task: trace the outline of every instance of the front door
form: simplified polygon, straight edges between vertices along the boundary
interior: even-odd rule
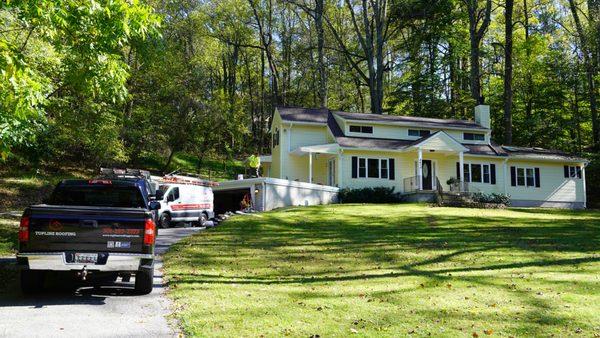
[[[433,173],[432,172],[432,164],[431,160],[422,160],[422,166],[423,186],[423,190],[432,190],[433,187],[432,182]]]

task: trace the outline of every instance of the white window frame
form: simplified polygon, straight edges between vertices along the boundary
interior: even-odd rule
[[[431,130],[425,129],[421,129],[409,128],[407,131],[409,137],[415,137],[420,138],[429,136],[432,134]],[[411,135],[410,132],[412,131],[418,131],[419,133],[419,135]],[[424,135],[426,136],[421,135],[421,132],[428,132],[428,135]]]
[[[369,157],[357,157],[357,175],[356,179],[382,179],[389,180],[390,172],[389,162],[389,158]],[[369,160],[377,160],[378,166],[377,170],[378,174],[378,177],[369,177],[368,168],[368,164]],[[383,174],[382,163],[386,163],[387,176],[383,178],[382,172]],[[361,160],[364,161],[364,176],[361,176]]]
[[[485,133],[473,132],[463,132],[463,140],[466,141],[474,141],[481,142],[485,141],[486,137],[485,138]],[[466,135],[469,134],[473,135],[473,137],[472,139],[468,139],[467,140]],[[478,139],[475,137],[480,136],[484,137],[482,139]]]
[[[464,181],[470,183],[484,184],[488,184],[492,185],[491,180],[491,163],[471,162],[466,162],[465,160],[464,164],[465,168],[464,169]],[[480,165],[481,171],[481,181],[472,181],[473,175],[473,165]],[[485,181],[485,167],[488,171],[488,182]]]
[[[328,185],[333,186],[335,186],[336,182],[335,171],[336,173],[336,160],[334,159],[330,159],[328,162]]]
[[[374,134],[374,128],[373,126],[365,125],[350,125],[349,124],[348,129],[350,133],[361,134],[370,134],[370,135]],[[358,127],[359,129],[359,131],[351,131],[352,126],[353,127]],[[371,132],[367,132],[362,129],[365,128],[371,128]]]
[[[518,187],[531,188],[535,188],[539,189],[539,187],[536,187],[536,183],[535,169],[536,167],[515,166],[515,186]],[[529,170],[532,174],[531,179],[532,177],[532,184],[534,185],[528,185],[527,179],[528,175],[527,174]],[[519,169],[523,170],[523,184],[519,184]]]

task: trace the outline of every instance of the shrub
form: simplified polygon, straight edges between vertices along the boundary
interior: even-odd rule
[[[510,195],[501,193],[495,193],[487,194],[480,192],[476,192],[471,195],[471,197],[475,202],[482,203],[488,203],[497,204],[508,205],[510,201]]]
[[[338,196],[340,203],[390,203],[399,202],[399,198],[394,192],[394,188],[380,187],[376,187],[374,188],[368,188],[352,189],[346,188],[340,190]]]

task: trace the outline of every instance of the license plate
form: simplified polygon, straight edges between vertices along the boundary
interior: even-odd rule
[[[77,263],[85,263],[94,264],[97,262],[98,256],[97,254],[83,253],[75,253],[74,258],[74,262]]]

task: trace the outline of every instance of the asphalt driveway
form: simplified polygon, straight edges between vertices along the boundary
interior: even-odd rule
[[[178,336],[179,332],[173,325],[169,325],[166,317],[171,313],[169,300],[164,296],[164,285],[162,279],[162,262],[158,258],[155,269],[154,289],[151,294],[143,296],[134,295],[132,283],[116,283],[99,289],[89,288],[80,288],[76,291],[70,290],[60,291],[60,288],[31,297],[22,296],[15,281],[14,292],[0,296],[0,336],[20,337],[51,336],[94,336],[98,337],[149,336]],[[199,228],[173,228],[159,230],[156,247],[157,254],[162,254],[174,243],[200,230]]]

